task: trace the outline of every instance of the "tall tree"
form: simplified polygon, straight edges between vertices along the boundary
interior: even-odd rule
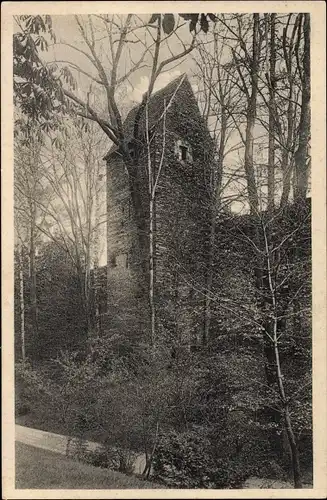
[[[149,111],[148,107],[149,101],[148,99],[145,106],[145,124],[146,146],[148,185],[149,213],[149,227],[148,231],[149,243],[149,294],[151,341],[153,347],[156,343],[156,309],[155,286],[155,260],[156,256],[155,231],[155,206],[158,183],[159,184],[161,172],[164,166],[166,151],[166,116],[169,109],[173,102],[178,91],[182,85],[185,78],[185,74],[180,80],[169,100],[164,99],[163,110],[156,126],[162,128],[158,134],[161,143],[160,146],[155,138],[152,126],[152,135],[149,117]],[[153,150],[153,144],[155,140],[157,149]],[[159,162],[157,159],[159,156]]]
[[[17,139],[17,154],[15,160],[15,193],[16,225],[21,238],[22,227],[24,227],[25,239],[28,243],[31,286],[30,290],[32,310],[33,328],[37,334],[36,270],[35,266],[36,244],[42,239],[53,241],[68,254],[76,270],[80,285],[80,292],[89,334],[96,327],[93,323],[94,313],[91,298],[91,269],[99,266],[99,256],[104,249],[100,248],[103,232],[102,228],[106,220],[105,207],[105,174],[102,159],[106,150],[106,143],[102,134],[92,124],[86,130],[84,125],[78,118],[69,122],[70,127],[62,128],[62,135],[56,135],[52,141],[45,136],[43,144],[33,141],[22,143]]]
[[[269,93],[269,132],[268,155],[268,182],[267,205],[268,212],[269,211],[273,210],[275,203],[275,120],[276,108],[275,104],[276,68],[276,44],[275,37],[276,25],[275,27],[276,19],[276,14],[266,14],[266,58],[269,59],[269,65],[267,64],[267,74]],[[270,40],[269,37],[269,23],[270,25]],[[267,16],[271,16],[269,20]]]
[[[49,144],[42,149],[41,159],[45,170],[44,178],[57,198],[46,204],[39,204],[39,209],[48,222],[48,226],[40,228],[43,234],[65,249],[70,257],[78,276],[81,295],[89,336],[95,328],[93,308],[91,298],[91,270],[99,265],[100,242],[101,228],[106,221],[104,188],[105,184],[102,160],[106,146],[103,135],[93,124],[86,129],[83,124],[76,120],[71,122],[70,137],[63,136],[60,140],[59,147]],[[60,235],[60,239],[56,235],[56,231]],[[59,141],[57,136],[55,140]]]
[[[24,279],[24,257],[22,248],[22,244],[20,241],[17,246],[17,255],[19,278],[19,297],[20,319],[20,330],[21,358],[24,363],[26,356],[26,346],[25,323],[25,302]]]
[[[42,181],[44,178],[44,173],[40,165],[40,143],[32,128],[26,126],[26,123],[22,123],[22,131],[19,125],[16,129],[17,134],[15,138],[14,153],[14,168],[15,225],[16,235],[18,244],[25,248],[28,252],[29,272],[30,307],[31,327],[36,337],[38,332],[38,308],[36,274],[36,258],[37,246],[40,240],[40,233],[37,226],[42,223],[42,215],[37,205],[44,200],[45,194],[42,187]],[[23,129],[23,137],[21,134]]]
[[[299,133],[298,147],[295,153],[295,176],[294,195],[295,199],[301,201],[305,200],[308,186],[308,167],[309,163],[308,154],[310,134],[310,102],[311,90],[310,67],[310,14],[299,14],[299,20],[297,36],[296,51],[296,55],[298,63],[298,70],[300,75],[302,87],[301,110],[299,128]],[[303,36],[304,40],[302,62],[301,59],[300,47],[302,23],[303,23]]]
[[[214,271],[213,267],[216,235],[216,221],[220,211],[226,209],[225,205],[230,203],[230,197],[226,203],[225,192],[228,188],[229,181],[224,164],[229,150],[236,150],[238,146],[227,149],[227,146],[235,129],[232,122],[232,118],[239,100],[236,86],[231,75],[233,71],[229,61],[225,62],[225,47],[220,38],[217,22],[215,22],[213,30],[213,39],[208,39],[208,36],[200,38],[197,43],[194,59],[196,63],[197,69],[195,73],[196,81],[199,87],[198,94],[199,105],[202,110],[204,120],[211,133],[216,145],[216,153],[213,158],[206,158],[211,168],[211,174],[208,189],[210,193],[209,199],[210,205],[209,213],[211,218],[206,269],[206,287],[208,291],[205,301],[203,342],[205,346],[209,340],[211,317],[211,303],[210,294]]]

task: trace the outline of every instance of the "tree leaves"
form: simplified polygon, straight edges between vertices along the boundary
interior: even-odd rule
[[[208,13],[207,15],[212,22],[216,22],[218,18],[217,17],[217,16],[211,13]]]
[[[198,20],[198,15],[196,15],[191,21],[189,27],[190,32],[195,31]]]
[[[184,20],[189,21],[190,21],[190,25],[189,27],[190,31],[194,31],[196,25],[198,21],[199,15],[200,14],[179,14]]]
[[[152,15],[149,21],[149,24],[153,24],[157,22],[159,20],[160,20],[161,15],[159,14],[152,14]]]
[[[65,66],[61,69],[61,73],[64,79],[73,89],[74,90],[76,90],[77,87],[75,78],[73,76],[70,70],[67,66]]]
[[[154,24],[161,21],[163,30],[165,34],[169,34],[172,33],[175,27],[175,19],[174,14],[153,14],[152,15],[149,21],[149,24]]]
[[[46,40],[43,36],[38,36],[35,40],[35,45],[43,51],[48,50],[48,44]]]
[[[179,14],[185,21],[189,21],[190,22],[189,27],[190,32],[192,32],[196,30],[196,25],[197,27],[198,22],[200,22],[200,31],[207,33],[209,29],[209,20],[213,22],[217,22],[217,16],[211,13],[206,14],[200,13],[202,14]]]
[[[201,15],[201,21],[200,19],[201,30],[207,33],[209,28],[209,24],[207,20],[206,15],[202,14]]]
[[[166,34],[170,34],[174,29],[175,25],[175,19],[173,14],[164,14],[163,21],[162,23],[163,29]]]
[[[189,22],[189,31],[191,32],[196,31],[197,24],[199,24],[199,30],[207,33],[209,29],[209,21],[214,22],[217,20],[217,16],[213,14],[194,14],[184,13],[179,15],[180,17]],[[175,18],[174,14],[168,13],[164,14],[152,14],[148,24],[154,24],[161,21],[163,30],[165,34],[171,34],[175,28]]]
[[[14,33],[13,38],[13,50],[14,102],[19,108],[21,112],[34,122],[56,122],[56,115],[58,112],[67,111],[67,107],[66,102],[58,76],[61,76],[70,87],[76,89],[76,82],[68,68],[63,68],[60,75],[58,75],[58,67],[54,64],[47,65],[41,60],[40,53],[48,50],[49,37],[52,41],[55,41],[55,37],[52,27],[52,21],[50,16],[20,16],[21,32]]]

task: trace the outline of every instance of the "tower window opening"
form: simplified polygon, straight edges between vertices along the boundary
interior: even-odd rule
[[[188,149],[187,146],[183,145],[180,145],[180,156],[181,160],[186,161],[187,159],[187,153]]]
[[[131,142],[129,142],[128,147],[129,153],[132,159],[134,159],[136,156],[136,151],[135,144],[134,144]]]
[[[117,267],[117,260],[116,255],[112,255],[110,258],[110,267],[113,268]]]
[[[110,267],[117,267],[117,259],[116,255],[111,255],[110,260]]]
[[[192,149],[190,145],[186,140],[182,139],[178,139],[175,143],[175,154],[178,159],[179,160],[185,162],[191,162],[193,161],[192,154]]]

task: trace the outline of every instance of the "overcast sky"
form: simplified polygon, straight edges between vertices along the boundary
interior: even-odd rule
[[[83,50],[89,52],[84,42],[83,42],[74,16],[66,15],[61,16],[53,16],[53,27],[57,38],[57,42],[66,42]],[[146,60],[148,66],[140,69],[131,76],[130,80],[131,86],[127,85],[124,97],[125,105],[132,106],[135,101],[139,102],[148,87],[151,59],[149,55]],[[50,48],[49,52],[45,56],[46,60],[70,61],[78,65],[83,69],[95,75],[95,71],[90,62],[84,55],[73,49],[64,45],[57,44]],[[155,91],[168,84],[173,79],[186,72],[190,78],[195,66],[191,54],[171,65],[166,72],[160,75],[156,82]],[[160,52],[160,61],[164,58],[170,57],[171,53],[176,54],[183,50],[181,43],[177,37],[173,36],[169,40],[169,47],[165,44],[162,45]],[[141,55],[144,48],[141,43],[133,43],[128,45],[132,61],[137,61]],[[191,36],[187,24],[178,30],[180,39],[186,44],[191,41]],[[129,69],[131,63],[128,55],[123,53],[120,66],[122,72]],[[110,49],[104,45],[107,41],[107,38],[104,42],[100,41],[98,47],[103,52],[102,61],[106,66],[105,54]],[[89,86],[90,81],[87,77],[81,76],[77,79],[80,87]],[[93,18],[97,29],[102,30],[102,35],[106,35],[103,30],[101,21]],[[150,18],[150,14],[141,17],[146,21]],[[151,41],[148,35],[147,44]],[[97,37],[101,39],[101,31]],[[83,20],[87,21],[86,15]]]

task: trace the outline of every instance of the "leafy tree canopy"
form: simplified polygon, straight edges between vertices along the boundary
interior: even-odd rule
[[[21,114],[16,124],[15,130],[29,135],[30,131],[28,125],[29,119],[34,125],[38,122],[40,131],[48,132],[56,127],[58,123],[58,113],[69,112],[70,106],[63,93],[61,79],[74,89],[76,85],[74,78],[67,67],[62,67],[59,72],[56,64],[46,65],[40,57],[40,53],[48,50],[49,42],[55,42],[56,38],[52,26],[51,16],[35,16],[25,15],[14,18],[20,30],[13,35],[13,68],[14,104]],[[22,115],[28,117],[28,121],[22,119]]]

